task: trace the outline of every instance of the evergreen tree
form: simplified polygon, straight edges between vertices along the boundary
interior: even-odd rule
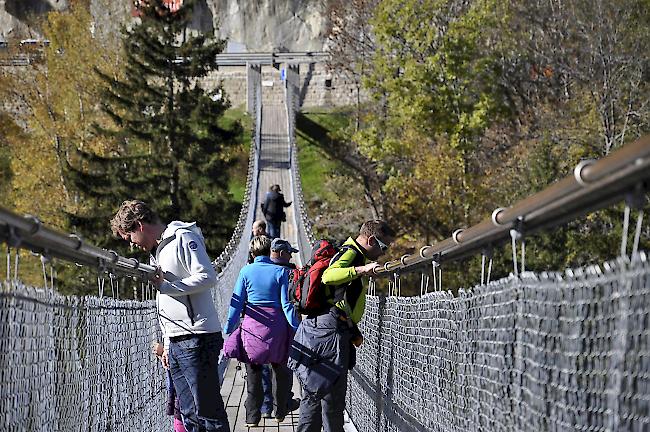
[[[200,79],[216,68],[216,55],[223,50],[225,41],[208,39],[212,35],[194,34],[187,29],[192,17],[192,1],[186,1],[180,9],[171,11],[163,0],[151,0],[140,3],[138,8],[140,23],[124,31],[124,52],[126,63],[123,77],[116,77],[97,71],[107,84],[101,103],[113,124],[97,124],[98,134],[117,143],[117,151],[107,154],[79,151],[72,170],[74,181],[82,192],[83,199],[94,203],[90,211],[72,216],[73,224],[99,244],[108,247],[120,247],[110,237],[106,222],[124,199],[137,198],[148,202],[158,211],[163,220],[198,221],[205,235],[209,252],[215,254],[226,242],[236,218],[237,210],[227,190],[227,168],[231,162],[237,135],[242,131],[239,125],[232,129],[222,128],[218,122],[229,105],[221,87],[208,92],[199,85]]]

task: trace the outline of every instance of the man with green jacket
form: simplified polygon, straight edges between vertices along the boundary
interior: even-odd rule
[[[343,432],[343,416],[347,386],[347,372],[353,367],[355,359],[355,349],[364,341],[357,326],[364,312],[367,291],[360,278],[365,275],[372,275],[378,264],[376,260],[384,254],[394,239],[395,233],[384,221],[378,220],[364,222],[356,239],[350,237],[332,259],[328,268],[323,274],[322,281],[330,296],[332,307],[323,313],[306,317],[301,323],[294,339],[288,364],[300,381],[305,394],[301,402],[298,432],[320,432],[322,427],[325,432]]]

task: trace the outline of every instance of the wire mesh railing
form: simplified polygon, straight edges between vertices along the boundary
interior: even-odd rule
[[[7,431],[89,431],[124,429],[146,432],[169,430],[171,422],[165,414],[165,384],[162,367],[151,353],[152,344],[160,339],[156,307],[153,301],[141,302],[109,298],[62,296],[51,290],[25,287],[17,281],[0,283],[0,418],[0,422]]]
[[[458,296],[440,291],[416,297],[369,297],[361,327],[365,338],[349,381],[347,409],[359,431],[522,431],[526,430],[557,431],[641,431],[650,429],[650,404],[648,347],[650,343],[650,266],[644,253],[632,262],[626,260],[559,273],[525,273],[459,292]]]

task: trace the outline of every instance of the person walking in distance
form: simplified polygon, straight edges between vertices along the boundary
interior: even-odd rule
[[[251,235],[251,239],[257,236],[263,236],[268,237],[267,232],[267,223],[263,220],[257,220],[252,224]],[[254,255],[253,255],[251,250],[249,249],[248,257],[247,262],[249,264],[253,263],[254,259]],[[266,390],[266,385],[265,388]]]
[[[220,393],[218,370],[219,353],[223,345],[220,322],[209,290],[216,285],[216,275],[206,250],[203,235],[195,222],[174,221],[165,225],[147,204],[138,200],[124,201],[111,221],[111,227],[114,234],[150,253],[150,263],[158,268],[150,280],[157,290],[156,300],[160,323],[164,339],[164,346],[161,360],[164,366],[169,368],[179,402],[185,429],[189,432],[226,432],[230,430],[227,414]]]
[[[286,220],[286,214],[283,209],[290,206],[291,202],[285,202],[284,196],[279,185],[276,184],[271,186],[269,192],[267,192],[264,203],[262,205],[262,210],[268,225],[268,235],[272,238],[278,238],[281,234],[281,223]]]
[[[300,408],[298,432],[320,432],[322,427],[325,432],[343,432],[343,414],[345,407],[348,371],[354,367],[356,356],[356,348],[362,344],[363,338],[357,326],[363,314],[365,306],[366,290],[361,280],[361,276],[372,275],[378,265],[375,261],[384,254],[394,239],[396,233],[382,220],[372,220],[364,223],[356,239],[348,238],[322,274],[322,289],[330,293],[325,306],[304,318],[299,327],[290,351],[289,367],[294,371],[302,386],[304,393]]]

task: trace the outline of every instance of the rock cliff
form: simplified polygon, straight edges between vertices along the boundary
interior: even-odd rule
[[[256,52],[263,51],[318,51],[323,49],[326,21],[324,15],[324,0],[198,0],[192,27],[202,30],[217,29],[217,36],[229,39],[229,50]],[[35,31],[33,25],[36,18],[52,10],[60,10],[68,7],[69,0],[0,0],[0,39],[34,37]],[[91,8],[96,20],[96,30],[103,35],[115,35],[122,24],[128,23],[130,16],[131,0],[91,0]]]

